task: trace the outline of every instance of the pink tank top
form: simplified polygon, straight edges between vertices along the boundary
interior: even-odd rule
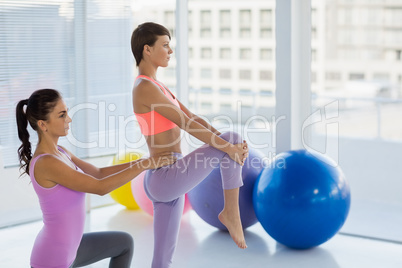
[[[58,268],[66,268],[70,267],[76,257],[77,250],[83,235],[85,218],[85,193],[72,190],[58,184],[51,188],[45,188],[39,185],[34,176],[34,172],[35,164],[38,159],[47,154],[42,154],[32,159],[30,163],[30,176],[33,187],[39,198],[40,205],[43,215],[43,221],[44,225],[36,238],[31,255],[31,266],[35,268],[47,268],[51,267]],[[64,150],[59,147],[59,151],[65,154],[71,160]],[[76,170],[83,171],[76,166]]]

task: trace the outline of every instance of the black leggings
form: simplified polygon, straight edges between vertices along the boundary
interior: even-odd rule
[[[134,243],[131,235],[125,232],[109,231],[107,232],[93,232],[84,234],[78,249],[76,258],[71,267],[80,267],[88,265],[107,258],[111,258],[109,268],[129,268],[131,263],[134,249]]]

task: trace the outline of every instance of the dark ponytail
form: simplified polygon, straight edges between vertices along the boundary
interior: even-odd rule
[[[30,136],[28,130],[27,131],[28,121],[26,115],[24,111],[24,106],[28,104],[28,99],[24,100],[22,100],[17,104],[16,111],[16,116],[18,131],[18,136],[22,143],[22,144],[18,149],[18,154],[20,162],[20,169],[24,169],[25,173],[29,174],[29,163],[32,157],[31,146],[29,139]]]
[[[25,173],[29,174],[29,164],[32,157],[32,149],[31,144],[29,140],[30,136],[27,127],[29,123],[32,128],[37,132],[37,122],[40,120],[48,121],[48,116],[50,112],[52,112],[57,103],[61,98],[60,94],[57,90],[51,89],[42,89],[36,91],[31,95],[29,99],[19,101],[16,107],[16,118],[18,130],[18,137],[22,143],[18,150],[18,154],[20,162],[20,168]],[[25,105],[26,107],[25,112],[24,109]]]

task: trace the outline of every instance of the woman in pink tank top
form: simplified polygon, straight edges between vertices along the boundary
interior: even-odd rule
[[[58,145],[59,137],[66,136],[71,122],[66,105],[58,91],[51,89],[36,90],[27,100],[22,100],[17,104],[16,111],[19,138],[22,143],[18,150],[22,170],[30,176],[33,187],[38,196],[43,216],[44,225],[36,238],[31,255],[31,267],[38,268],[59,268],[80,267],[107,258],[111,258],[109,267],[130,267],[133,251],[133,241],[130,235],[124,232],[104,232],[84,233],[85,211],[85,193],[103,195],[129,182],[143,171],[172,164],[176,159],[170,152],[162,156],[143,159],[124,164],[102,168],[98,168],[78,158],[64,148]],[[39,141],[33,154],[31,144],[29,140],[28,123],[37,132]]]

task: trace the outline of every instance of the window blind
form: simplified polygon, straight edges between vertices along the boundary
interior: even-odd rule
[[[15,119],[15,106],[18,101],[29,97],[32,92],[41,88],[54,88],[62,93],[70,109],[81,105],[73,118],[73,132],[70,137],[62,140],[63,145],[69,147],[81,157],[100,154],[116,150],[113,143],[102,142],[102,135],[113,131],[118,127],[104,123],[99,126],[99,122],[109,117],[131,113],[131,102],[125,96],[130,95],[132,83],[132,58],[130,49],[131,19],[130,0],[50,0],[46,1],[30,0],[14,0],[8,1],[0,0],[0,152],[3,156],[3,166],[14,166],[18,164],[17,149],[20,144]],[[84,144],[94,141],[98,147],[80,146],[76,149],[72,141],[76,140]],[[105,110],[111,114],[101,114],[100,108],[109,107],[112,102],[117,108]],[[32,132],[31,141],[34,147],[36,134]]]

